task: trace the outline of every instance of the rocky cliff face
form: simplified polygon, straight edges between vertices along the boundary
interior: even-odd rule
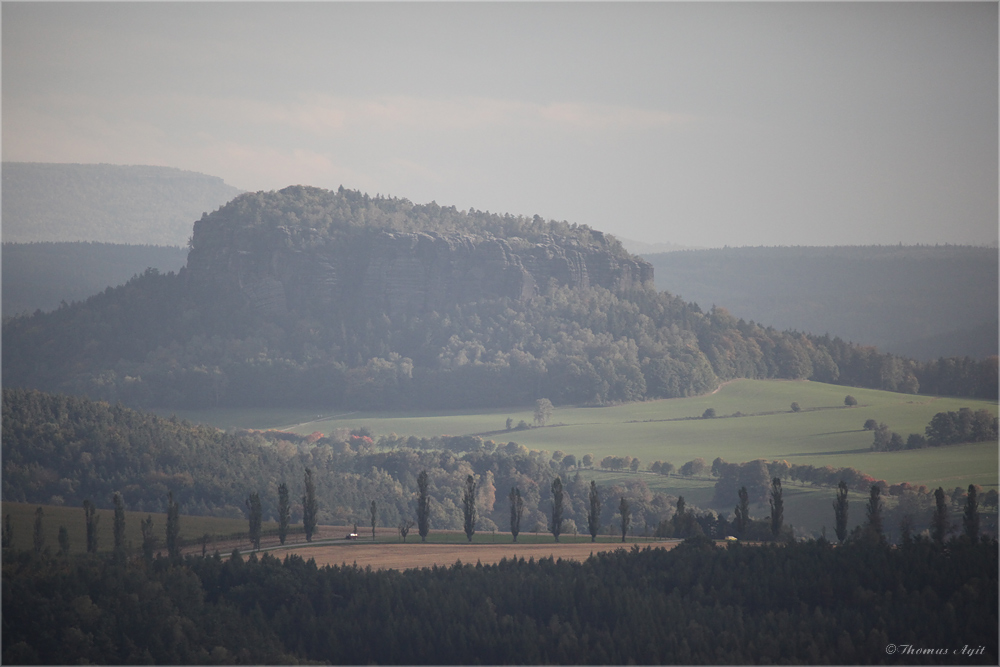
[[[653,269],[646,261],[614,252],[601,232],[591,232],[592,243],[550,238],[532,243],[517,239],[479,238],[462,234],[412,233],[368,231],[330,247],[300,249],[285,241],[279,228],[267,244],[218,244],[199,247],[196,227],[195,248],[190,252],[186,274],[189,285],[196,290],[220,290],[237,295],[256,312],[266,317],[280,317],[290,312],[321,313],[349,305],[351,311],[398,316],[446,310],[453,305],[493,297],[528,298],[550,283],[577,288],[599,286],[614,290],[653,280]]]

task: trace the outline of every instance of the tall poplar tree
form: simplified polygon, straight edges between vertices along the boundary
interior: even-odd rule
[[[971,483],[968,488],[963,521],[966,536],[972,543],[976,543],[979,538],[979,528],[978,497],[976,487]]]
[[[14,545],[14,539],[11,516],[8,512],[5,516],[2,533],[2,548],[12,548]]]
[[[33,545],[35,553],[41,553],[44,548],[45,539],[43,527],[43,507],[38,507],[35,513],[33,537]]]
[[[600,525],[601,501],[595,480],[592,480],[590,484],[588,518],[588,528],[592,538],[592,542],[596,542],[596,537],[599,533]]]
[[[153,559],[153,553],[155,549],[156,539],[153,530],[153,522],[151,514],[146,516],[148,517],[140,523],[143,557],[147,564],[151,564]]]
[[[776,477],[772,481],[772,488],[769,501],[771,509],[771,529],[772,535],[775,540],[779,539],[783,524],[783,493],[780,478]]]
[[[377,514],[377,507],[376,502],[373,498],[370,505],[370,516],[372,532],[373,542],[375,541],[376,532]]]
[[[559,540],[563,519],[563,507],[564,497],[563,486],[560,477],[556,477],[552,483],[551,489],[553,498],[551,531],[557,543]]]
[[[123,500],[120,492],[113,493],[113,504],[114,508],[113,523],[114,555],[117,560],[123,561],[125,556],[125,513]]]
[[[837,497],[833,505],[835,512],[835,531],[839,542],[842,544],[847,537],[848,515],[848,488],[845,481],[841,480],[838,485]]]
[[[417,520],[418,526],[418,532],[421,538],[424,543],[429,532],[429,499],[428,492],[429,484],[427,471],[423,470],[418,476],[417,480],[418,490]]]
[[[180,531],[179,520],[179,505],[174,501],[172,492],[168,493],[168,505],[166,531],[166,544],[169,558],[177,562],[180,558],[180,554],[179,535]]]
[[[96,507],[89,499],[85,499],[83,505],[85,517],[86,531],[86,549],[87,553],[96,553],[98,545],[98,535],[97,530],[100,517],[96,515]]]
[[[58,533],[59,555],[64,556],[68,555],[70,551],[70,543],[68,529],[64,526],[60,524]]]
[[[262,521],[262,508],[260,498],[258,493],[254,492],[246,499],[245,503],[248,509],[249,537],[255,551],[260,549]]]
[[[626,537],[630,524],[631,520],[630,505],[625,497],[621,497],[619,508],[621,519],[622,542],[626,542]]]
[[[470,543],[475,532],[475,527],[477,519],[476,494],[476,481],[471,473],[467,478],[462,500],[463,504],[464,529]]]
[[[318,506],[316,498],[315,485],[313,478],[313,474],[311,468],[305,468],[304,481],[305,492],[302,498],[303,510],[303,520],[305,533],[307,542],[311,542],[317,523]]]
[[[520,525],[524,510],[524,503],[519,488],[512,487],[509,495],[510,505],[510,519],[511,531],[513,538],[513,542],[517,543],[517,538],[520,531]]]
[[[738,492],[739,502],[735,510],[736,527],[740,537],[744,537],[746,531],[749,525],[749,494],[746,486],[742,486]]]
[[[877,540],[883,540],[883,530],[881,513],[882,509],[882,505],[880,496],[881,490],[880,485],[874,484],[870,488],[870,495],[866,511],[867,515],[867,529],[871,537]]]
[[[278,534],[281,545],[285,545],[290,519],[290,511],[289,492],[287,484],[283,482],[278,486]]]
[[[679,496],[676,505],[675,513],[672,519],[674,527],[674,537],[688,537],[689,518],[686,511],[686,503],[683,496]]]
[[[948,510],[945,498],[945,492],[941,486],[934,492],[936,507],[932,519],[932,537],[935,543],[942,546],[949,529]]]

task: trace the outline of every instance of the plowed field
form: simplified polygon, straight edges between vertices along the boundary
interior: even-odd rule
[[[299,545],[287,550],[278,549],[271,552],[276,557],[283,558],[286,552],[294,552],[306,559],[314,559],[318,566],[349,564],[356,564],[360,567],[370,566],[374,569],[402,569],[430,567],[434,565],[450,566],[460,559],[463,564],[474,564],[478,561],[484,564],[494,564],[505,558],[539,559],[549,557],[560,559],[586,560],[592,553],[625,547],[630,549],[632,544],[610,543],[533,544],[445,544],[423,543],[417,542],[406,543],[369,543],[357,542],[329,545],[304,546]],[[656,543],[655,548],[671,549],[676,542]],[[648,544],[640,544],[640,548],[645,548]]]

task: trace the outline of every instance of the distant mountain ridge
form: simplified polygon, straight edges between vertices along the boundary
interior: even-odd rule
[[[190,236],[192,223],[205,212],[214,210],[243,192],[217,177],[168,167],[97,164],[73,164],[2,162],[2,197],[3,241],[8,242],[53,242],[86,241],[143,245],[186,246]]]
[[[656,286],[704,306],[723,305],[735,316],[772,326],[834,336],[920,359],[968,355],[980,359],[997,353],[998,285],[998,251],[996,247],[937,246],[748,247],[696,250],[642,255],[654,266]]]

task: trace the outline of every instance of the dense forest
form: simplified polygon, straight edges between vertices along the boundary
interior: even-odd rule
[[[255,663],[276,664],[309,661],[343,664],[881,664],[997,664],[998,543],[955,540],[943,545],[920,539],[895,549],[876,541],[858,541],[836,548],[825,542],[719,548],[704,538],[692,538],[671,550],[636,548],[594,555],[584,562],[504,560],[496,565],[465,564],[408,571],[375,571],[348,566],[319,567],[298,557],[244,556],[118,561],[87,555],[67,557],[5,550],[3,561],[3,662],[64,664],[81,662],[135,664]]]
[[[82,242],[53,243],[49,242],[23,243],[3,242],[2,247],[2,312],[4,318],[19,314],[55,310],[63,302],[82,301],[110,286],[119,286],[151,267],[163,272],[178,271],[186,263],[187,249],[177,246],[134,245]]]
[[[72,393],[139,406],[233,406],[300,405],[386,407],[454,407],[524,405],[544,397],[557,404],[599,404],[705,393],[731,378],[795,378],[897,391],[997,398],[997,359],[953,358],[920,363],[834,338],[777,330],[736,318],[720,307],[707,311],[639,280],[645,269],[614,240],[583,226],[369,196],[343,189],[333,192],[302,187],[244,195],[197,222],[187,267],[177,274],[152,271],[77,304],[4,322],[3,385]],[[521,279],[515,295],[478,293],[475,298],[459,299],[462,285],[440,283],[453,256],[489,250],[501,267],[499,275]],[[421,296],[436,290],[435,309],[405,310],[413,300],[397,300],[402,312],[382,309],[375,301],[385,293],[406,288]],[[379,287],[386,266],[411,282]],[[428,256],[424,247],[456,249]]]
[[[785,329],[828,334],[852,341],[876,346],[881,350],[925,361],[942,357],[965,356],[981,359],[997,354],[998,252],[996,247],[946,246],[744,247],[642,254],[654,266],[656,286],[704,306],[725,305],[735,316]]]
[[[3,197],[2,202],[3,236],[5,242],[61,242],[84,241],[144,245],[185,246],[191,236],[191,222],[204,212],[214,210],[242,192],[217,177],[168,167],[112,165],[2,162]]]

